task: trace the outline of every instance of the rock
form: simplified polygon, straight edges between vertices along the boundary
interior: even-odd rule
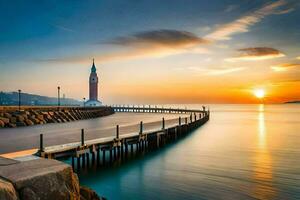
[[[80,191],[78,178],[69,165],[63,163],[56,160],[48,159],[37,159],[33,160],[27,161],[17,163],[12,165],[2,166],[0,168],[0,176],[12,182],[19,194],[19,199],[24,200],[80,200]]]
[[[24,117],[20,115],[17,115],[16,118],[18,122],[24,122]]]
[[[1,120],[0,121],[0,126],[1,128],[5,127],[5,123]]]
[[[44,119],[43,115],[37,115],[36,118],[41,121],[45,120]]]
[[[105,198],[103,198],[99,197],[97,193],[89,188],[82,186],[80,186],[80,200],[105,200]]]
[[[11,123],[15,124],[17,121],[16,117],[11,117],[10,120]]]
[[[12,115],[8,113],[4,113],[4,117],[7,118],[11,118],[12,116]]]
[[[27,126],[30,126],[35,124],[31,121],[32,120],[27,119],[26,118],[25,122]]]
[[[38,119],[34,118],[30,118],[31,121],[35,124],[39,124],[40,122]]]
[[[9,122],[8,127],[13,128],[17,127],[16,126],[16,124],[12,123],[10,123]]]
[[[10,122],[9,118],[0,117],[0,120],[4,122],[6,124],[8,124]]]
[[[18,200],[17,192],[16,191],[14,187],[11,183],[0,178],[0,199],[3,200]]]

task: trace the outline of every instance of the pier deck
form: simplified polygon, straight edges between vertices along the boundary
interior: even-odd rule
[[[126,159],[130,155],[148,152],[149,151],[160,148],[166,144],[176,140],[202,125],[209,120],[210,111],[200,110],[174,109],[160,108],[155,107],[153,108],[129,107],[114,106],[113,108],[115,112],[132,112],[167,113],[190,113],[190,116],[185,118],[178,117],[178,123],[167,126],[164,117],[161,122],[161,128],[144,131],[143,122],[140,122],[140,127],[139,131],[120,135],[120,127],[116,125],[116,135],[114,136],[99,138],[97,139],[85,140],[84,128],[81,132],[81,141],[59,145],[44,147],[43,134],[40,135],[40,146],[38,154],[42,157],[55,159],[62,158],[71,158],[73,168],[79,170],[91,165],[89,164],[106,165],[108,160],[111,165],[114,161]]]

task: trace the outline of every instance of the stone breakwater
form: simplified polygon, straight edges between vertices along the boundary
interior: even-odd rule
[[[100,197],[92,190],[84,186],[80,186],[78,178],[70,166],[59,161],[47,159],[37,159],[26,161],[18,161],[10,159],[0,158],[0,199],[3,200],[104,200],[105,198]]]
[[[73,121],[78,120],[94,118],[105,116],[115,113],[111,107],[63,107],[58,109],[57,107],[31,107],[25,108],[19,111],[19,110],[8,108],[3,109],[3,106],[0,110],[0,128],[4,128],[6,127],[11,128],[25,126],[29,126],[38,124],[55,123],[60,123]]]

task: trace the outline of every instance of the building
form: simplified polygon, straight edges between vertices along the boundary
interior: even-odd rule
[[[98,77],[96,71],[95,63],[93,58],[93,62],[89,79],[89,100],[83,105],[88,106],[101,106],[102,104],[98,99]]]

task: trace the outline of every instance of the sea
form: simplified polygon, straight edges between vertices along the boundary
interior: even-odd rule
[[[158,150],[131,160],[124,163],[105,168],[96,168],[78,173],[81,184],[90,187],[100,195],[112,200],[208,200],[300,200],[300,104],[274,104],[270,105],[256,104],[247,105],[229,104],[213,104],[208,106],[211,112],[210,119],[206,124],[179,140]],[[37,147],[40,132],[45,134],[45,144],[51,145],[80,140],[80,129],[85,128],[88,139],[113,135],[117,124],[121,125],[121,133],[138,131],[138,125],[141,120],[151,128],[160,128],[162,116],[168,121],[169,125],[177,123],[178,115],[170,114],[158,114],[118,113],[107,117],[60,124],[52,124],[12,129],[1,129],[0,152],[5,153],[17,150],[23,150]],[[174,107],[185,107],[197,109],[202,109],[202,105],[170,105]]]
[[[88,171],[79,175],[81,184],[91,187],[99,194],[109,199],[150,200],[221,200],[296,200],[300,199],[300,104],[252,105],[217,104],[219,105],[209,105],[211,112],[210,120],[203,127],[199,128],[183,139],[158,151],[119,166],[104,169]],[[200,105],[189,105],[189,107],[200,108]]]

